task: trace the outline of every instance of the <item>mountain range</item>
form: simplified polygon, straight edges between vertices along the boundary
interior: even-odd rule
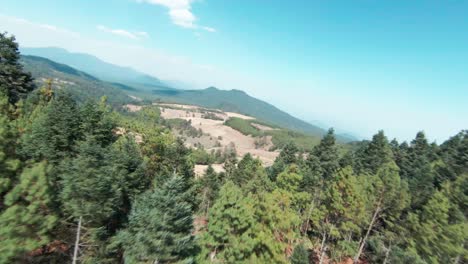
[[[87,93],[98,96],[107,95],[111,102],[126,102],[131,101],[130,94],[152,100],[196,105],[249,115],[263,121],[296,131],[315,136],[322,136],[327,131],[321,127],[299,119],[283,111],[268,103],[255,98],[240,90],[223,90],[213,87],[196,90],[188,90],[179,88],[174,88],[157,78],[128,67],[124,67],[105,62],[92,55],[81,53],[72,53],[60,48],[22,48],[21,53],[35,56],[23,56],[22,60],[27,70],[31,71],[34,77],[46,78],[50,77],[68,80],[72,83],[80,83],[86,91],[82,93],[74,88],[73,92],[82,96]],[[348,134],[338,134],[337,139],[342,142],[349,142],[357,139]],[[183,82],[171,81],[170,83],[184,84]]]

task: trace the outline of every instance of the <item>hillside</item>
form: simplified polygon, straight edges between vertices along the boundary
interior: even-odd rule
[[[110,104],[119,105],[135,101],[122,91],[123,87],[111,84],[100,80],[95,77],[66,65],[55,62],[45,58],[33,56],[21,56],[21,63],[23,64],[25,71],[30,72],[39,86],[47,80],[52,79],[54,87],[66,89],[76,96],[79,101],[83,101],[89,98],[99,98],[106,95]]]
[[[135,70],[129,67],[123,67],[106,62],[92,55],[83,53],[73,53],[61,48],[51,47],[45,48],[22,48],[20,53],[27,55],[31,55],[43,57],[59,63],[65,64],[90,74],[104,81],[122,83],[130,86],[134,86],[140,89],[146,90],[163,89],[171,89],[168,85],[164,83],[157,78]]]
[[[193,104],[204,107],[220,109],[224,111],[235,112],[251,116],[263,121],[283,127],[292,130],[309,134],[315,136],[320,136],[324,135],[326,131],[322,128],[313,125],[294,117],[270,104],[250,96],[245,92],[238,90],[234,90],[226,91],[211,87],[203,90],[184,90],[162,91],[153,91],[153,94],[160,98],[160,100],[178,103]],[[338,134],[338,139],[343,142],[348,142],[354,140],[348,137],[342,137]]]

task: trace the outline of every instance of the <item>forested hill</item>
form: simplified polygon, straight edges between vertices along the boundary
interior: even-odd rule
[[[137,71],[129,67],[124,67],[102,61],[102,60],[92,55],[83,53],[73,53],[61,48],[51,47],[44,48],[22,48],[20,52],[24,55],[32,55],[47,58],[56,62],[68,65],[75,68],[88,73],[102,80],[110,82],[117,82],[136,86],[145,87],[148,89],[155,89],[158,87],[166,87],[167,85],[162,82],[157,78]]]
[[[159,97],[164,101],[169,101],[181,103],[198,105],[204,107],[220,109],[226,111],[235,112],[251,116],[263,121],[267,122],[289,129],[309,134],[315,136],[323,136],[326,132],[324,129],[301,120],[289,114],[266,102],[255,98],[240,90],[221,90],[214,87],[201,90],[188,90],[166,91],[153,91],[153,94]],[[348,142],[356,139],[346,136],[342,136],[338,135],[338,139],[343,142]]]
[[[104,95],[108,96],[109,102],[114,104],[132,101],[125,93],[133,93],[148,98],[159,99],[164,101],[196,105],[249,115],[263,121],[271,123],[291,130],[305,133],[309,135],[319,137],[324,135],[326,131],[322,128],[303,121],[281,110],[270,104],[255,98],[239,90],[222,90],[212,87],[201,90],[181,90],[168,87],[152,79],[146,78],[147,82],[143,82],[142,74],[136,79],[133,70],[103,62],[90,55],[70,53],[64,50],[53,48],[42,48],[32,49],[26,47],[25,51],[29,53],[40,54],[63,61],[81,65],[78,69],[42,57],[23,55],[22,60],[26,71],[30,71],[37,81],[42,81],[47,78],[58,78],[56,84],[60,84],[73,92],[81,100],[87,97],[97,98]],[[116,71],[117,75],[127,78],[119,83],[121,79],[105,76],[106,80],[114,80],[114,82],[108,82],[98,79],[103,74],[90,75],[97,72],[92,69],[101,65],[108,72]],[[348,142],[356,140],[356,138],[340,134],[336,136],[340,142]],[[99,64],[89,62],[91,66],[86,68],[89,57],[99,61]],[[77,83],[81,84],[72,86]]]
[[[66,65],[55,62],[45,58],[34,56],[21,56],[20,62],[24,67],[25,71],[30,72],[35,79],[35,82],[40,86],[48,80],[51,80],[53,86],[62,88],[69,91],[80,101],[84,101],[89,98],[99,98],[103,96],[106,96],[111,104],[119,105],[134,101],[121,89],[126,89],[121,85],[117,85],[105,82],[100,80],[95,77]],[[127,89],[131,89],[131,87],[127,87]]]

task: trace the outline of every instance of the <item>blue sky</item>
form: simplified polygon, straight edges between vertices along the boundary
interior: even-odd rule
[[[16,34],[20,44],[31,47],[58,46],[73,51],[90,53],[110,62],[135,68],[163,79],[184,81],[200,88],[213,85],[223,89],[241,89],[256,97],[263,99],[296,116],[308,121],[316,121],[363,136],[368,137],[383,128],[391,139],[410,140],[420,130],[424,130],[429,138],[440,142],[468,126],[468,1],[365,1],[199,0],[119,0],[81,1],[47,0],[40,1],[4,0],[0,7],[0,29]]]

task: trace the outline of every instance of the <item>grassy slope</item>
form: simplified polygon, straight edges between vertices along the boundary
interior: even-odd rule
[[[202,90],[168,91],[153,91],[154,95],[165,101],[199,105],[200,106],[220,109],[226,111],[236,112],[252,116],[260,120],[275,124],[279,126],[293,130],[298,131],[317,136],[323,135],[325,131],[318,127],[296,118],[282,111],[270,104],[252,97],[241,91],[235,90],[225,91],[214,88],[210,88]]]

